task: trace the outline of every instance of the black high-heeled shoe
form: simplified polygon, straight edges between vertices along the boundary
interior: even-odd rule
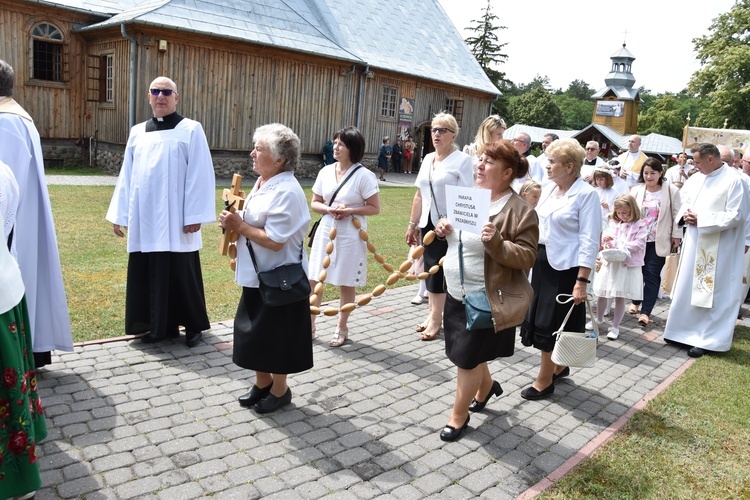
[[[451,442],[457,440],[468,426],[470,419],[470,414],[469,414],[464,424],[460,428],[456,428],[447,424],[440,433],[440,440]]]
[[[470,412],[479,412],[483,410],[493,394],[498,397],[503,394],[503,390],[501,386],[498,382],[493,380],[493,384],[487,396],[483,402],[477,401],[475,397],[468,408]]]

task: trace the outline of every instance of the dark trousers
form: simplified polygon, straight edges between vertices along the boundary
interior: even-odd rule
[[[665,263],[665,257],[661,257],[657,255],[655,247],[655,242],[647,242],[644,263],[642,270],[644,284],[643,301],[632,301],[637,305],[643,304],[640,308],[642,313],[650,316],[658,296],[659,289],[661,282],[661,271]]]

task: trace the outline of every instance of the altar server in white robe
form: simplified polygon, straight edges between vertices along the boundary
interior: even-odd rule
[[[153,112],[153,118],[132,128],[125,152],[124,160],[106,218],[113,224],[115,234],[123,238],[123,229],[127,229],[127,250],[129,254],[125,320],[126,334],[149,333],[140,340],[149,343],[179,336],[179,326],[185,327],[187,345],[191,348],[200,342],[202,331],[210,327],[206,310],[199,252],[202,246],[201,225],[215,221],[215,176],[211,156],[203,128],[199,122],[183,117],[176,112],[179,95],[175,84],[170,78],[158,77],[149,86],[148,99]]]
[[[51,363],[51,350],[73,351],[73,341],[52,213],[45,177],[40,137],[31,117],[13,98],[14,72],[12,67],[0,59],[0,160],[10,167],[18,183],[20,196],[16,227],[13,235],[16,254],[25,286],[35,362],[37,367]]]
[[[692,148],[695,165],[700,171],[686,181],[681,191],[682,204],[677,217],[686,228],[678,274],[673,290],[672,302],[664,334],[664,340],[691,346],[687,354],[693,357],[700,357],[708,351],[727,352],[731,347],[737,314],[742,297],[743,258],[745,245],[745,221],[750,210],[750,203],[745,185],[737,171],[722,164],[718,149],[712,144],[702,143]]]

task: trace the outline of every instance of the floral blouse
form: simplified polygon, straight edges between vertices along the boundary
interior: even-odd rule
[[[656,239],[656,231],[661,201],[661,191],[652,193],[647,190],[646,189],[643,201],[642,214],[648,229],[646,242],[654,242]]]

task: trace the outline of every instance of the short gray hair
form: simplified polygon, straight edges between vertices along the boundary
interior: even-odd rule
[[[253,142],[257,143],[261,142],[268,147],[275,161],[283,157],[285,161],[281,171],[294,171],[298,166],[300,162],[300,154],[301,147],[299,137],[288,127],[279,123],[275,123],[258,127],[253,134]]]
[[[718,148],[714,145],[710,143],[700,143],[691,148],[692,155],[699,154],[703,158],[710,156],[720,160],[721,157]]]
[[[0,59],[0,96],[13,97],[14,75],[14,71],[12,67],[5,61]]]

